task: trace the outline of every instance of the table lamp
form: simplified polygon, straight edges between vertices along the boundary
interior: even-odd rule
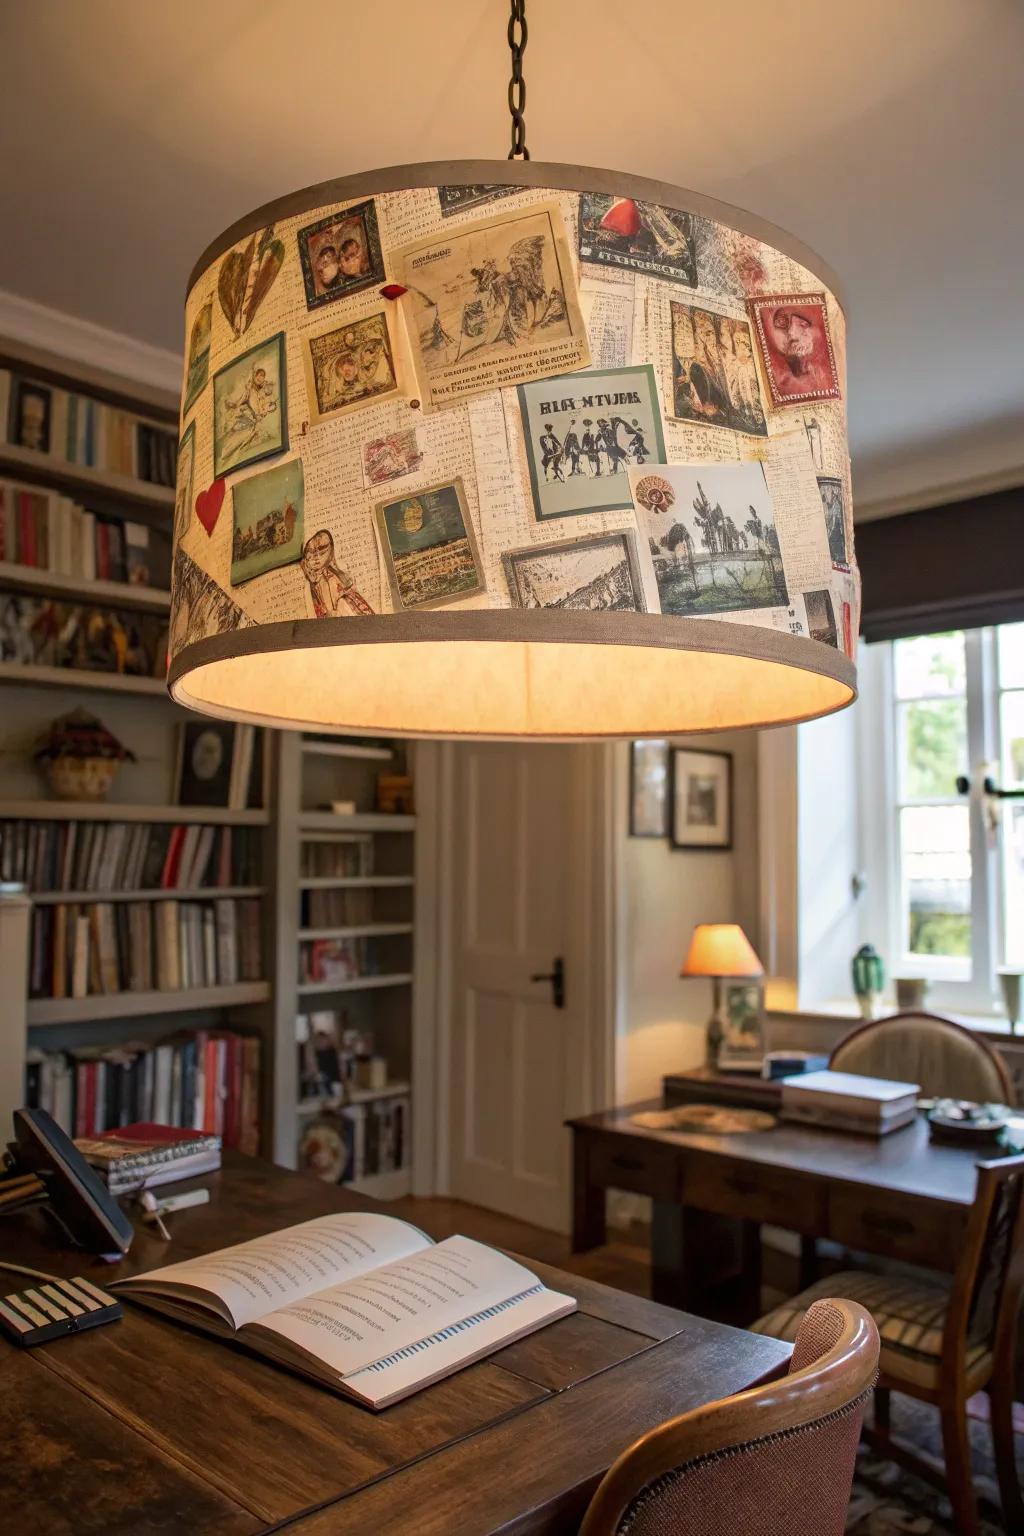
[[[716,1067],[725,1028],[722,979],[756,978],[764,975],[763,966],[740,926],[736,924],[697,924],[694,929],[688,953],[680,974],[684,977],[709,976],[713,981],[713,1011],[707,1026],[707,1066]]]

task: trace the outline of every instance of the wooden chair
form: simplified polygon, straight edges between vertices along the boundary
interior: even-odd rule
[[[877,1330],[867,1313],[855,1303],[823,1298],[808,1312],[799,1331],[788,1375],[768,1384],[692,1410],[647,1433],[620,1456],[599,1484],[580,1529],[580,1536],[841,1536],[844,1528],[865,1403],[877,1374],[879,1346]]]
[[[1015,1089],[1003,1058],[981,1035],[939,1015],[907,1012],[868,1022],[849,1032],[833,1050],[829,1065],[833,1070],[919,1083],[924,1096],[960,1098],[977,1102],[1015,1103]]]
[[[754,1331],[783,1339],[797,1339],[801,1323],[823,1294],[835,1292],[858,1302],[872,1314],[881,1336],[880,1372],[871,1439],[879,1451],[947,1490],[960,1536],[978,1536],[979,1526],[971,1473],[966,1402],[983,1388],[990,1398],[992,1438],[1006,1530],[1024,1532],[1024,1503],[1016,1474],[1012,1417],[1017,1319],[1024,1282],[1024,1155],[978,1164],[977,1187],[960,1258],[951,1282],[854,1271],[839,1272],[810,1287],[754,1323]],[[889,1404],[892,1389],[903,1392],[940,1409],[945,1467],[891,1438]]]

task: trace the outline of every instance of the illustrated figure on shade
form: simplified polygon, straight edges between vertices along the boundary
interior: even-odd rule
[[[545,422],[543,432],[539,440],[539,444],[542,454],[542,465],[546,482],[553,478],[554,480],[564,482],[564,477],[561,471],[562,451],[562,445],[553,430],[551,422]]]
[[[632,433],[628,445],[628,449],[637,465],[642,465],[650,456],[646,443],[644,431],[635,417],[631,422]]]
[[[587,458],[592,476],[601,476],[600,457],[600,444],[598,435],[591,431],[593,423],[591,419],[585,417],[583,421],[584,432],[581,442],[582,449]]]
[[[277,410],[274,385],[268,378],[266,368],[254,364],[239,394],[226,401],[229,417],[224,439],[225,458],[241,453],[257,438],[263,419]],[[240,437],[241,441],[231,442],[235,437]]]
[[[562,446],[563,459],[569,463],[569,477],[582,475],[580,464],[581,458],[581,446],[579,437],[576,431],[576,423],[573,419],[565,436]]]
[[[773,312],[771,322],[774,345],[784,358],[793,377],[802,381],[808,389],[829,389],[832,383],[831,373],[814,358],[816,336],[814,321],[795,308],[781,307]]]
[[[369,615],[374,611],[355,587],[352,578],[336,564],[333,537],[327,529],[321,529],[311,535],[304,546],[300,564],[309,585],[314,614],[316,618],[332,617],[349,613]]]

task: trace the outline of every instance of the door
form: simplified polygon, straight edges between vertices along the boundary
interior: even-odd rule
[[[594,1054],[589,1024],[602,1028],[603,1008],[588,1011],[594,953],[587,940],[604,884],[593,876],[600,845],[600,809],[594,803],[603,747],[474,743],[455,746],[453,774],[451,1013],[449,1067],[449,1185],[454,1196],[560,1232],[569,1228],[569,1135],[562,1125],[567,1115],[592,1107]],[[551,979],[560,969],[564,987]]]

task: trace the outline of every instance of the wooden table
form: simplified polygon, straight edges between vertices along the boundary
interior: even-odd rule
[[[577,1295],[579,1312],[377,1415],[231,1347],[125,1304],[125,1321],[23,1352],[0,1340],[0,1524],[5,1536],[141,1536],[249,1536],[286,1526],[300,1536],[476,1535],[574,1532],[597,1480],[630,1440],[673,1414],[742,1389],[778,1371],[789,1356],[789,1346],[707,1322],[526,1260],[548,1284]],[[212,1189],[212,1204],[174,1216],[171,1248],[143,1230],[118,1271],[58,1249],[39,1210],[6,1217],[0,1225],[0,1257],[65,1275],[85,1274],[102,1283],[339,1209],[381,1209],[373,1202],[254,1160],[229,1155],[223,1173],[198,1180]],[[31,1282],[0,1273],[12,1289]]]
[[[854,1249],[948,1271],[954,1268],[973,1195],[978,1151],[931,1144],[923,1116],[910,1126],[879,1139],[782,1123],[767,1131],[727,1135],[645,1129],[630,1123],[634,1112],[664,1107],[659,1100],[606,1111],[570,1121],[574,1146],[574,1251],[584,1251],[606,1241],[605,1194],[611,1188],[645,1194],[653,1200],[652,1237],[653,1293],[660,1301],[740,1322],[750,1322],[760,1311],[760,1225],[773,1224],[809,1238],[827,1238]],[[810,1283],[810,1250],[805,1247],[800,1286]]]

